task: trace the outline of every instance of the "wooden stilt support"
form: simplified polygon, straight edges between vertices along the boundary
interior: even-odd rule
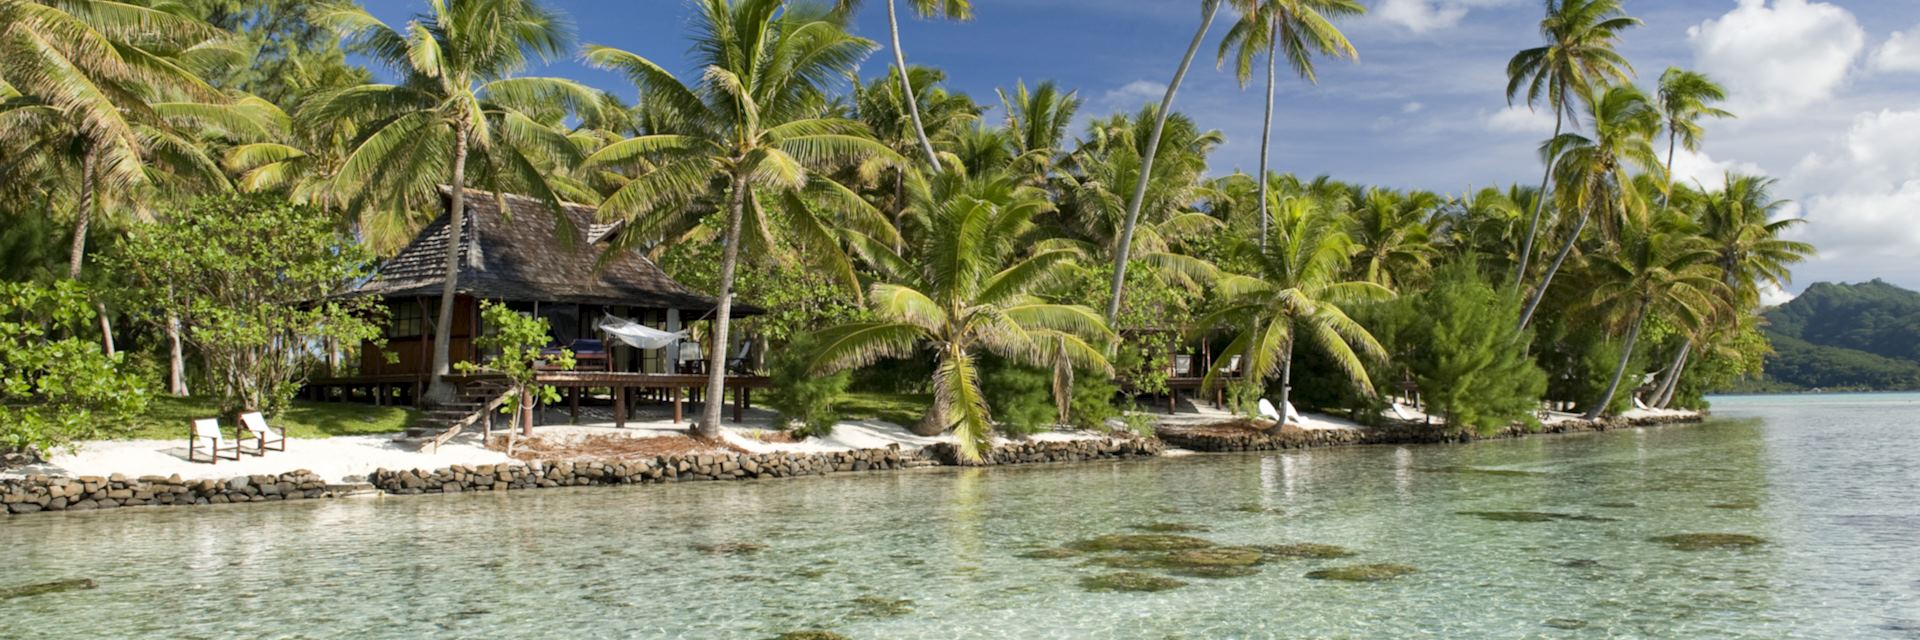
[[[616,428],[625,429],[628,415],[627,404],[625,401],[626,387],[622,386],[613,386],[614,403],[614,416]]]
[[[683,398],[684,394],[678,389],[672,389],[668,392],[672,394],[673,418],[673,423],[678,424],[682,422],[683,418]]]

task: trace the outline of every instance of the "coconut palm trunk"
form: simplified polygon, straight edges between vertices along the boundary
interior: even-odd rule
[[[1270,145],[1276,86],[1276,62],[1275,58],[1278,38],[1270,32],[1267,53],[1267,71],[1266,94],[1259,160],[1258,190],[1257,194],[1259,206],[1259,223],[1258,242],[1262,250],[1266,249],[1269,223],[1268,180]],[[1277,19],[1271,28],[1277,29]]]
[[[437,319],[432,360],[432,378],[426,398],[429,403],[442,404],[454,401],[454,388],[444,379],[451,371],[450,349],[459,264],[460,240],[466,216],[464,208],[465,168],[468,152],[468,127],[462,122],[455,125],[454,156],[444,270],[444,279]]]
[[[1554,277],[1579,240],[1581,234],[1591,217],[1591,212],[1587,211],[1582,214],[1557,253],[1544,275],[1542,282],[1531,294],[1518,322],[1518,328],[1524,331],[1544,297]]]
[[[1531,260],[1535,240],[1548,196],[1548,188],[1555,158],[1549,156],[1545,161],[1545,166],[1539,188],[1536,194],[1536,200],[1530,223],[1517,262],[1514,277],[1515,288],[1523,286],[1527,270]],[[1564,128],[1564,110],[1555,105],[1556,114],[1554,131],[1550,141],[1558,139]]]
[[[96,197],[94,193],[95,181],[92,169],[92,164],[90,160],[82,162],[82,182],[76,214],[75,223],[69,258],[69,278],[77,281],[80,277],[86,244],[87,233],[91,222]]]
[[[1291,382],[1291,370],[1293,362],[1293,338],[1290,331],[1283,349],[1280,400],[1279,406],[1275,408],[1280,414],[1280,419],[1271,430],[1275,434],[1279,434],[1287,423],[1287,408],[1290,402]]]
[[[712,439],[720,437],[723,404],[733,287],[738,258],[741,229],[749,184],[747,174],[737,170],[733,178],[728,207],[728,218],[719,277],[720,288],[712,333],[712,347],[709,354],[709,377],[706,397],[702,407],[702,417],[695,427],[695,434],[704,438]]]
[[[1203,7],[1203,19],[1183,57],[1161,102],[1138,173],[1134,190],[1130,198],[1122,231],[1115,254],[1115,271],[1110,289],[1110,298],[1106,314],[1109,324],[1113,323],[1120,309],[1131,245],[1166,122],[1171,114],[1172,106],[1178,90],[1210,28],[1221,4],[1219,0],[1208,0]]]
[[[887,13],[890,31],[892,49],[905,103],[913,128],[923,152],[926,156],[930,167],[936,173],[942,171],[942,166],[926,132],[919,111],[915,94],[909,76],[902,47],[895,4],[897,0],[887,0]]]
[[[1620,360],[1604,393],[1587,411],[1584,418],[1588,420],[1597,419],[1605,410],[1618,390],[1624,376],[1625,370],[1629,366],[1637,340],[1651,300],[1643,296],[1634,312],[1634,319],[1629,329]]]
[[[1660,386],[1656,388],[1655,402],[1650,404],[1656,408],[1664,409],[1670,404],[1676,392],[1680,373],[1689,364],[1692,345],[1692,341],[1689,337],[1682,345],[1671,364]]]
[[[1673,362],[1665,373],[1658,389],[1658,401],[1654,406],[1665,409],[1670,400],[1678,380],[1688,360],[1693,341],[1692,336],[1685,338]],[[1666,208],[1670,202],[1673,185],[1672,169],[1677,149],[1677,132],[1669,127],[1669,150],[1665,164],[1667,180],[1666,191],[1662,194],[1661,209]]]

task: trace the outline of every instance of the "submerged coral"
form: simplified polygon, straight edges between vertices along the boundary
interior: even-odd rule
[[[1136,572],[1122,572],[1083,578],[1080,582],[1083,588],[1090,591],[1157,592],[1185,586],[1189,583],[1176,579]]]
[[[1187,536],[1168,534],[1110,534],[1068,543],[1067,548],[1089,552],[1122,551],[1170,551],[1211,547],[1215,544],[1204,539]]]
[[[1294,543],[1277,545],[1259,545],[1254,547],[1267,556],[1291,558],[1302,558],[1325,559],[1350,557],[1358,554],[1345,548],[1333,545],[1313,543]]]
[[[1677,550],[1692,551],[1728,548],[1749,548],[1765,544],[1767,540],[1753,535],[1722,533],[1689,533],[1653,537],[1652,541],[1665,544]]]
[[[1358,582],[1371,582],[1387,580],[1419,572],[1417,568],[1405,565],[1393,564],[1366,564],[1317,570],[1309,572],[1304,576],[1310,579]]]

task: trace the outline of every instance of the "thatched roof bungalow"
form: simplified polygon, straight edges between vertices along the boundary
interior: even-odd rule
[[[600,223],[592,206],[570,205],[565,208],[574,236],[568,243],[556,216],[538,199],[468,189],[463,199],[468,213],[458,236],[460,264],[450,348],[454,362],[480,359],[472,339],[482,331],[477,300],[501,301],[518,310],[548,319],[557,344],[601,337],[595,325],[606,313],[667,331],[679,331],[686,325],[709,318],[717,301],[676,282],[639,251],[612,249],[608,242],[620,223]],[[363,346],[359,372],[360,376],[425,375],[431,364],[431,341],[442,289],[450,216],[441,214],[354,292],[382,296],[390,314],[384,350],[371,342]],[[617,347],[610,349],[611,370],[653,373],[676,373],[678,348],[646,350]],[[759,310],[735,302],[734,316],[756,315]],[[451,190],[442,188],[443,203],[449,202]],[[396,362],[388,362],[387,352],[396,355]]]

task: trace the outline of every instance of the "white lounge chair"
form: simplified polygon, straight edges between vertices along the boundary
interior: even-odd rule
[[[1399,420],[1412,422],[1417,420],[1407,411],[1405,406],[1398,402],[1394,402],[1389,405],[1390,412]]]
[[[1261,398],[1257,406],[1261,417],[1272,420],[1281,421],[1282,415],[1271,401],[1265,398]],[[1289,401],[1285,406],[1285,421],[1303,425],[1307,422]]]
[[[188,460],[198,462],[197,454],[204,451],[210,464],[217,464],[218,459],[224,458],[236,461],[240,459],[239,443],[224,439],[216,418],[195,419],[191,426]],[[222,455],[225,451],[232,455]]]
[[[240,415],[242,434],[236,443],[236,447],[249,440],[254,441],[256,446],[252,452],[255,456],[263,456],[266,450],[286,452],[286,439],[284,434],[269,426],[260,412],[247,412]]]

